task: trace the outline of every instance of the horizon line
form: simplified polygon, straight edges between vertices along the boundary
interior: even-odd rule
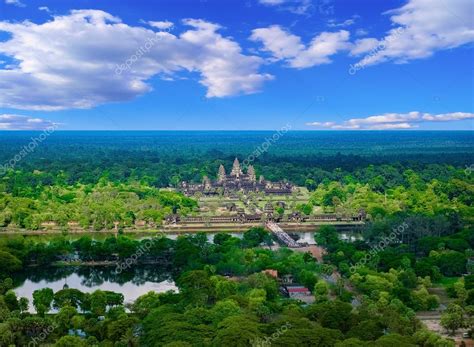
[[[135,132],[266,132],[279,131],[282,129],[248,129],[244,130],[232,129],[158,129],[151,129],[147,130],[141,129],[60,129],[53,132],[76,132],[80,131],[89,132],[128,132],[126,131]],[[332,129],[291,129],[286,132],[331,132],[335,133],[354,132],[451,132],[456,131],[469,132],[473,132],[474,129],[344,129],[340,130]],[[0,132],[42,132],[49,129],[45,128],[46,129],[0,129]]]

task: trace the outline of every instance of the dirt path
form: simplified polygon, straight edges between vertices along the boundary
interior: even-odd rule
[[[305,253],[308,252],[316,259],[319,261],[317,262],[323,263],[323,257],[326,253],[326,250],[322,247],[315,245],[311,245],[309,246],[297,248],[292,249],[292,250]]]

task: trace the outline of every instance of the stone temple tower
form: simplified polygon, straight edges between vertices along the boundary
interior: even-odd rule
[[[203,184],[205,190],[209,190],[211,187],[211,182],[209,178],[207,177],[209,176],[204,176],[203,179],[202,185]]]
[[[254,167],[251,165],[249,165],[247,170],[247,174],[249,178],[250,181],[252,182],[256,182],[256,175]]]
[[[223,183],[225,181],[226,177],[226,172],[224,166],[221,164],[219,167],[217,179],[219,183]]]
[[[237,158],[235,158],[233,165],[232,171],[231,172],[231,176],[237,177],[237,178],[241,176],[242,175],[242,171],[240,165],[240,164]]]

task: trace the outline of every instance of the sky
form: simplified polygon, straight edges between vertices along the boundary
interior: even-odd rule
[[[287,128],[296,130],[473,130],[473,87],[474,6],[472,0],[160,0],[153,1],[137,0],[0,0],[0,130],[40,130],[53,126],[61,130],[269,130]]]

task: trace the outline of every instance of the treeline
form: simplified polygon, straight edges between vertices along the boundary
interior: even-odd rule
[[[175,186],[182,180],[200,182],[203,176],[215,177],[220,163],[229,170],[236,155],[242,161],[255,151],[266,139],[272,136],[273,132],[55,132],[26,158],[16,163],[12,171],[21,170],[23,178],[7,172],[6,191],[15,194],[22,186],[92,184],[97,184],[102,177],[114,182],[124,182],[139,181],[155,187]],[[344,132],[339,133],[309,132],[288,132],[253,162],[257,172],[272,180],[289,180],[300,186],[306,185],[313,190],[324,180],[341,181],[350,176],[364,184],[376,179],[380,185],[378,176],[387,177],[385,189],[402,185],[407,187],[409,183],[404,175],[406,170],[414,170],[426,182],[436,179],[446,181],[452,178],[465,179],[463,171],[472,164],[472,150],[474,146],[471,132],[386,132],[382,133]],[[0,164],[8,164],[29,140],[33,133],[2,133],[0,137]]]
[[[112,229],[116,221],[119,227],[131,227],[138,221],[160,226],[163,217],[170,213],[188,214],[197,208],[197,202],[176,192],[160,190],[147,178],[133,177],[112,179],[108,171],[94,183],[73,183],[69,182],[67,173],[63,172],[53,177],[52,172],[26,172],[17,170],[8,172],[0,181],[0,227],[12,226],[34,230],[39,229],[44,222],[52,222],[67,229],[70,224],[93,230]],[[356,214],[362,209],[368,213],[370,219],[375,219],[396,213],[411,212],[434,216],[450,216],[454,214],[466,223],[473,223],[474,186],[473,182],[474,174],[470,175],[463,170],[447,166],[431,166],[419,171],[395,165],[368,166],[351,174],[337,169],[332,172],[326,172],[319,168],[305,168],[306,174],[303,184],[312,190],[311,197],[307,203],[298,207],[302,211],[308,214],[312,213],[314,207],[321,207],[324,211],[350,215]],[[204,168],[192,168],[198,179],[214,170]],[[185,177],[172,175],[168,169],[162,172],[176,184]],[[280,166],[266,176],[271,179],[279,179],[277,171],[288,169]],[[319,171],[317,175],[313,177],[313,171]],[[264,170],[273,170],[271,166]]]
[[[30,185],[23,181],[15,191],[10,193],[0,190],[0,227],[8,227],[25,228],[31,230],[37,230],[45,223],[51,222],[65,230],[78,226],[84,229],[100,230],[105,229],[113,229],[116,222],[118,227],[132,227],[137,221],[160,226],[164,217],[171,213],[180,213],[185,215],[197,207],[197,201],[175,192],[165,191],[136,182],[132,184],[126,184],[114,183],[102,178],[96,185],[56,185],[52,186],[40,184]],[[21,175],[17,178],[21,181]]]
[[[167,265],[172,273],[177,274],[188,269],[199,269],[207,265],[213,265],[219,273],[240,276],[263,270],[271,262],[283,273],[291,274],[302,281],[304,276],[303,270],[319,271],[320,267],[309,258],[297,253],[293,254],[290,250],[282,249],[278,252],[273,252],[268,249],[254,248],[263,243],[272,244],[272,236],[262,228],[252,228],[244,234],[242,239],[233,237],[229,234],[215,234],[213,245],[207,242],[207,235],[203,233],[178,237],[176,241],[165,237],[157,237],[148,239],[138,240],[126,236],[110,237],[103,240],[94,240],[88,235],[75,240],[69,240],[64,237],[56,237],[48,242],[34,241],[30,238],[17,236],[13,238],[0,239],[0,253],[2,264],[6,265],[0,269],[0,275],[4,276],[15,273],[21,268],[31,265],[50,265],[58,261],[114,261],[121,263],[139,253],[143,253],[133,263],[144,263],[157,262],[163,266]],[[285,260],[291,254],[291,259]]]
[[[367,183],[350,175],[345,177],[340,181],[334,181],[324,180],[316,186],[308,204],[315,206],[321,206],[328,211],[333,211],[349,215],[363,209],[369,214],[371,219],[375,219],[398,213],[418,213],[442,219],[454,217],[472,223],[474,215],[473,211],[474,195],[474,185],[470,177],[453,170],[451,175],[447,173],[441,178],[438,173],[434,173],[427,178],[421,173],[410,170],[403,172],[403,184],[398,185],[395,170],[390,171],[390,167],[378,168],[372,167],[369,171],[373,172]]]
[[[136,151],[136,152],[113,153],[103,150],[95,156],[82,150],[76,154],[77,149],[72,148],[70,153],[55,157],[49,150],[41,160],[32,156],[21,162],[12,170],[3,175],[2,182],[6,191],[16,194],[22,191],[24,185],[29,185],[33,189],[38,186],[52,185],[96,184],[102,179],[125,183],[139,181],[154,187],[174,187],[182,181],[201,182],[204,176],[215,178],[220,164],[230,170],[234,158],[238,154],[217,156],[213,153],[194,154],[177,152],[171,156]],[[295,157],[276,156],[265,153],[253,162],[257,173],[272,181],[287,180],[301,186],[306,186],[313,191],[320,183],[330,181],[354,181],[372,184],[376,190],[381,191],[399,186],[409,187],[410,182],[405,174],[410,170],[415,171],[423,182],[430,182],[433,178],[445,183],[451,179],[468,180],[472,183],[472,175],[466,174],[466,169],[471,163],[466,155],[459,155],[458,160],[454,165],[447,163],[458,155],[450,154],[448,158],[444,156],[426,157],[422,154],[411,160],[391,158],[380,160],[375,157],[363,157],[355,155],[344,155]],[[246,155],[239,158],[244,161]],[[111,157],[106,160],[104,156]]]

